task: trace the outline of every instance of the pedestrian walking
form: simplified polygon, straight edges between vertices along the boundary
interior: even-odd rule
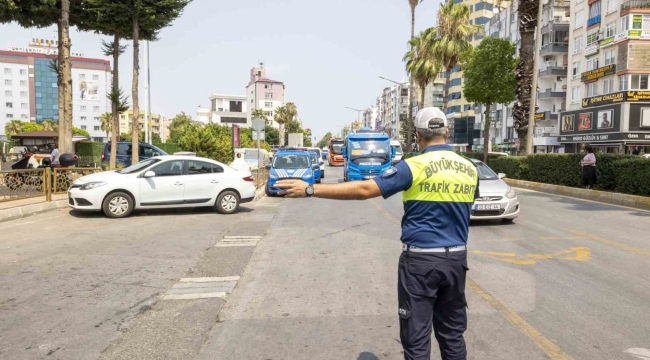
[[[58,166],[59,164],[59,151],[57,143],[52,145],[51,160],[51,166]]]
[[[372,180],[336,184],[310,185],[300,180],[283,180],[276,183],[275,187],[282,189],[281,195],[289,197],[314,197],[343,200],[362,200],[381,196],[387,198],[401,191],[404,204],[404,215],[402,221],[402,253],[399,260],[398,273],[398,313],[400,325],[400,336],[406,360],[429,360],[431,352],[431,334],[433,328],[443,360],[463,360],[468,357],[463,336],[467,326],[465,287],[467,266],[467,244],[471,207],[478,194],[478,172],[473,162],[455,153],[446,142],[449,133],[446,115],[438,108],[425,108],[418,112],[415,119],[416,135],[421,154],[400,162]]]
[[[590,189],[597,183],[596,168],[596,159],[592,145],[587,145],[585,148],[586,155],[583,158],[580,163],[582,167],[582,184],[585,188]]]

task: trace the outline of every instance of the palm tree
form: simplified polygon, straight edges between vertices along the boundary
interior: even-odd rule
[[[298,114],[297,108],[294,102],[287,102],[285,106],[287,110],[287,116],[289,117],[288,121],[292,121]]]
[[[100,124],[101,122],[100,129],[106,133],[107,140],[108,142],[109,135],[112,131],[113,119],[113,114],[111,113],[105,112],[107,113],[102,114],[100,118]]]
[[[411,50],[406,53],[403,59],[406,63],[406,70],[410,76],[417,84],[420,89],[421,98],[419,99],[421,106],[424,102],[425,89],[431,81],[433,81],[441,70],[442,65],[438,58],[434,57],[431,50],[435,48],[437,41],[437,28],[430,28],[420,33],[410,41]]]
[[[408,117],[407,124],[406,151],[409,152],[411,151],[411,147],[413,140],[411,136],[413,129],[411,129],[413,122],[413,115],[414,93],[414,83],[412,75],[410,78],[409,96]],[[410,41],[412,41],[415,36],[415,10],[418,4],[419,4],[424,0],[408,0],[411,12],[411,34]],[[411,45],[411,50],[413,50],[413,45]]]
[[[269,121],[268,117],[263,109],[257,108],[259,109],[255,109],[251,114],[252,118],[259,118],[264,120],[266,124]]]
[[[274,120],[279,124],[280,132],[280,146],[285,146],[284,125],[292,119],[289,115],[289,112],[286,105],[275,109]]]
[[[7,138],[11,138],[14,135],[20,134],[22,131],[22,125],[20,120],[10,120],[5,126],[5,134]]]
[[[55,121],[51,119],[46,119],[48,120],[43,121],[42,125],[44,131],[58,131],[59,126],[58,125]]]
[[[479,25],[474,25],[470,24],[470,9],[463,3],[455,4],[451,0],[446,3],[442,4],[438,12],[438,22],[437,31],[429,33],[430,36],[435,36],[436,40],[433,49],[433,56],[441,60],[446,72],[446,81],[444,89],[444,96],[443,111],[446,112],[448,106],[449,86],[449,82],[451,74],[451,70],[459,64],[459,59],[461,54],[471,47],[470,41],[473,36],[482,33],[483,27]],[[427,41],[432,42],[429,38]]]

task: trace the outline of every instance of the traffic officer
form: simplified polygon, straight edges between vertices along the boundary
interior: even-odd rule
[[[449,134],[446,116],[440,109],[431,107],[419,110],[414,121],[417,139],[421,154],[400,162],[371,181],[310,185],[300,180],[281,180],[274,187],[282,189],[281,195],[289,197],[313,197],[344,200],[362,200],[381,196],[387,198],[401,191],[404,205],[404,213],[402,221],[402,254],[399,261],[398,280],[398,294],[401,342],[406,360],[429,360],[431,351],[431,333],[433,327],[443,360],[466,359],[467,355],[463,334],[467,327],[465,288],[467,265],[467,244],[471,207],[478,194],[478,175],[476,166],[469,160],[455,153],[446,141]]]

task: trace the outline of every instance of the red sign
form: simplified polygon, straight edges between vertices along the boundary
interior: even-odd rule
[[[238,148],[240,145],[240,130],[238,126],[233,124],[232,127],[232,144],[233,148]]]

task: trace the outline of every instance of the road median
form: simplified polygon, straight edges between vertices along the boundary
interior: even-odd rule
[[[505,179],[510,186],[542,192],[578,198],[616,205],[627,206],[646,210],[650,210],[650,198],[648,197],[609,192],[577,188],[558,185],[511,179]]]

